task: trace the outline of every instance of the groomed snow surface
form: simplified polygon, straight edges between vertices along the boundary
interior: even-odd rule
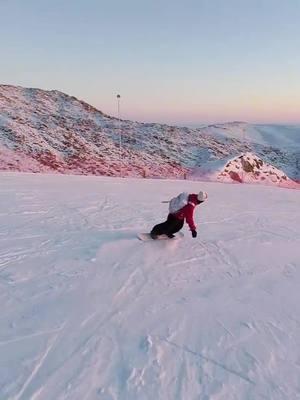
[[[0,399],[23,400],[157,400],[191,400],[300,399],[300,192],[272,187],[179,181],[140,180],[112,178],[0,173]],[[136,237],[137,232],[146,231],[166,217],[168,205],[160,203],[183,191],[197,192],[205,189],[209,195],[208,201],[196,209],[195,218],[198,225],[198,237],[194,240],[185,226],[183,239],[173,241],[141,242]]]

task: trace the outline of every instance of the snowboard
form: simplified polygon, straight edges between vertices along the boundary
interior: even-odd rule
[[[179,233],[176,233],[174,238],[170,238],[166,235],[161,235],[156,238],[158,239],[152,239],[150,235],[150,233],[138,233],[137,236],[141,241],[152,241],[154,242],[160,240],[173,240],[171,241],[177,240],[181,238],[183,238],[184,234],[181,232],[177,232]]]

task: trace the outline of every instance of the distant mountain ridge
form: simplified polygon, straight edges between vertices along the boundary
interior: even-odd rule
[[[85,102],[58,91],[47,91],[39,89],[30,89],[7,85],[0,85],[0,170],[17,170],[27,172],[47,172],[81,174],[163,177],[187,177],[199,172],[208,163],[220,161],[248,152],[257,156],[282,171],[284,175],[293,179],[300,179],[300,128],[292,126],[252,125],[242,122],[211,125],[199,128],[178,127],[155,123],[142,123],[117,119],[98,110]],[[119,144],[120,134],[122,138],[122,147],[120,152]]]

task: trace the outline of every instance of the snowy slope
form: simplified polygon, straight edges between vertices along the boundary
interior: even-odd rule
[[[218,124],[209,126],[204,128],[207,133],[216,136],[221,136],[229,138],[239,139],[251,143],[255,143],[266,146],[272,146],[278,148],[289,150],[300,150],[300,126],[296,125],[264,125],[250,124],[243,122],[232,122],[230,123]]]
[[[262,125],[250,124],[243,122],[232,122],[230,123],[210,125],[201,129],[202,132],[219,140],[223,139],[226,143],[227,140],[238,140],[245,144],[245,150],[242,152],[250,152],[277,168],[283,170],[286,175],[293,179],[300,180],[300,125]],[[205,172],[208,166],[204,164],[203,167]],[[230,156],[224,158],[224,161],[229,160]],[[220,164],[220,157],[215,164]],[[238,156],[233,152],[231,156]],[[215,161],[211,159],[211,164]]]
[[[234,185],[180,181],[167,181],[9,173],[1,173],[0,204],[0,399],[23,400],[147,400],[151,399],[168,400],[251,400],[256,399],[295,400],[300,398],[299,376],[300,356],[300,192],[264,186]],[[183,190],[197,192],[201,189],[207,190],[209,200],[195,211],[199,237],[193,239],[185,227],[185,238],[179,241],[141,242],[135,238],[136,231],[147,231],[166,216],[166,205],[160,202]]]
[[[0,170],[11,170],[29,172],[44,172],[51,171],[61,173],[118,176],[181,177],[212,162],[237,156],[243,152],[252,152],[265,161],[284,171],[286,175],[293,179],[300,179],[300,131],[298,127],[278,126],[259,126],[238,122],[195,128],[179,127],[153,123],[141,123],[117,119],[109,116],[80,100],[58,91],[47,91],[39,89],[30,89],[0,84]],[[119,143],[120,134],[122,138],[122,149],[120,154]]]

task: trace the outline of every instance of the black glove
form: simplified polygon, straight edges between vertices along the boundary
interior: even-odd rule
[[[192,232],[192,237],[195,238],[197,237],[197,231],[195,230],[190,231]]]

